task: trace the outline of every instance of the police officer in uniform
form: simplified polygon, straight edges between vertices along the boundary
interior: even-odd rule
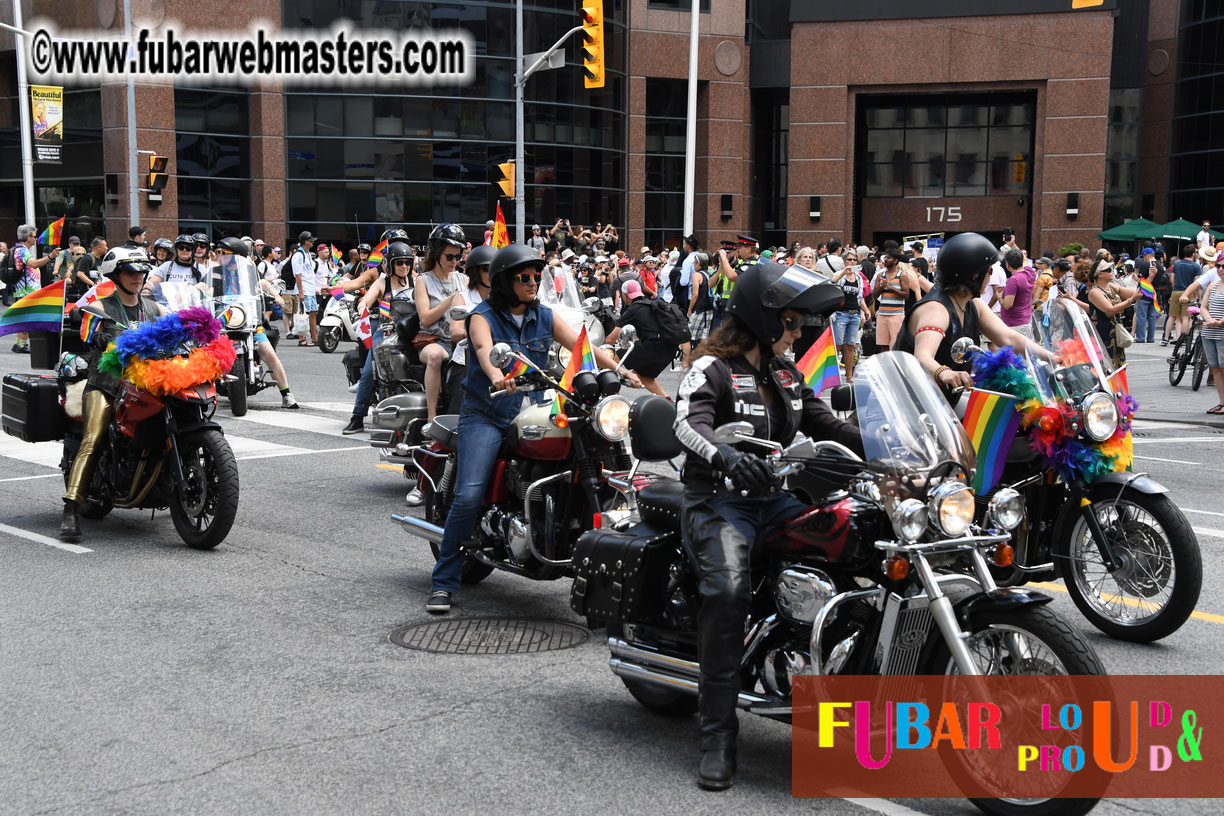
[[[750,554],[753,545],[768,538],[787,521],[807,509],[807,505],[784,491],[764,461],[746,445],[744,450],[714,441],[714,429],[729,422],[746,421],[753,426],[752,436],[788,444],[800,430],[815,440],[835,440],[862,454],[862,440],[858,428],[842,421],[819,399],[784,352],[795,342],[806,319],[838,308],[844,294],[808,270],[768,261],[742,264],[721,325],[697,350],[695,361],[680,385],[674,429],[687,454],[683,475],[689,550],[698,570],[701,604],[698,623],[700,678],[699,702],[701,747],[699,786],[718,791],[731,786],[736,766],[737,706],[744,641],[743,627],[751,597]],[[730,477],[734,487],[728,490],[724,477]]]

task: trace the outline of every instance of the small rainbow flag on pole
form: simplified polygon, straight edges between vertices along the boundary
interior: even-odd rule
[[[975,389],[970,395],[963,421],[964,427],[977,454],[977,466],[972,487],[979,496],[995,488],[1001,478],[1010,448],[1021,422],[1021,415],[1016,409],[1017,400],[1009,396]]]
[[[831,325],[810,348],[797,364],[806,384],[812,388],[818,396],[827,388],[838,385],[841,383]]]
[[[367,261],[367,267],[374,267],[379,265],[383,259],[383,255],[388,245],[388,241],[384,240],[372,249]]]
[[[506,378],[515,378],[527,374],[532,369],[523,359],[516,359],[514,364],[506,374]]]
[[[332,257],[333,262],[339,265],[342,261],[342,256],[340,252],[337,247],[333,244],[330,249],[331,259]]]
[[[578,336],[568,364],[559,383],[565,391],[572,391],[574,377],[581,371],[595,371],[596,367],[592,349],[587,334],[586,326],[584,325]],[[562,394],[557,393],[554,398],[553,406],[550,412],[550,416],[555,416],[561,413],[565,406],[565,399]]]
[[[89,344],[92,340],[102,322],[101,318],[87,312],[82,315],[80,333],[80,337],[84,343]]]
[[[61,332],[62,322],[65,281],[61,279],[21,298],[12,304],[0,317],[0,336],[21,332],[43,331],[48,332]]]
[[[1153,285],[1148,280],[1140,280],[1138,287],[1142,296],[1153,301],[1154,308],[1158,314],[1163,314],[1159,301],[1156,297],[1156,292]]]
[[[379,317],[384,320],[390,320],[392,316],[392,312],[389,299],[383,299],[379,301],[378,308]]]
[[[510,244],[510,241],[506,224],[502,210],[499,201],[496,206],[496,211],[495,222],[491,238],[491,246],[496,249],[500,249]]]
[[[45,246],[59,246],[61,242],[65,216],[61,216],[60,218],[49,225],[40,235],[38,239],[38,243]]]

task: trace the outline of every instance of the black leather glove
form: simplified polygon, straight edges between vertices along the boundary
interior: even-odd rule
[[[775,480],[774,475],[764,460],[755,454],[740,451],[728,445],[719,446],[714,464],[730,478],[737,489],[753,492],[763,492],[774,486]]]

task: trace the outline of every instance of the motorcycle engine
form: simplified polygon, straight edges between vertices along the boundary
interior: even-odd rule
[[[789,566],[779,574],[774,587],[774,598],[779,614],[793,622],[811,624],[825,604],[839,592],[829,574],[815,568],[800,566]]]
[[[786,697],[791,695],[794,676],[810,674],[811,659],[807,652],[787,649],[775,649],[767,652],[763,668],[762,683],[771,694]]]
[[[515,562],[524,563],[528,553],[526,538],[527,527],[521,514],[507,513],[495,508],[485,515],[481,522],[481,529],[492,538],[503,543]]]

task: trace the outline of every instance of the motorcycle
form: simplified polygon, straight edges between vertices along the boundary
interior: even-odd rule
[[[175,530],[187,545],[196,549],[212,549],[225,540],[237,514],[239,491],[238,463],[219,425],[211,420],[217,404],[216,389],[211,382],[196,383],[167,394],[155,394],[125,379],[114,407],[114,416],[101,443],[94,473],[78,512],[87,519],[102,519],[114,509],[169,509]],[[89,368],[83,357],[65,351],[57,366],[56,389],[43,388],[29,391],[30,403],[21,415],[56,418],[48,426],[60,430],[33,441],[64,440],[61,468],[66,485],[83,437],[80,402]],[[92,303],[81,310],[103,320],[111,320],[102,307]],[[185,358],[200,344],[188,341],[175,350],[175,357]],[[8,385],[6,381],[5,415],[10,413]]]
[[[228,396],[232,416],[243,417],[248,411],[248,398],[276,384],[271,372],[256,352],[255,333],[264,331],[262,301],[258,272],[249,259],[238,255],[227,254],[219,257],[219,276],[213,275],[218,287],[215,293],[216,309],[227,335],[234,345],[236,357],[232,370],[218,385],[218,391]]]
[[[1112,637],[1133,642],[1153,642],[1180,629],[1198,603],[1202,580],[1201,553],[1191,525],[1164,487],[1144,473],[1115,470],[1084,477],[1083,471],[1072,471],[1038,454],[1034,435],[1055,433],[1087,456],[1100,456],[1114,444],[1120,422],[1127,422],[1125,394],[1117,388],[1118,376],[1095,328],[1080,308],[1055,300],[1047,306],[1048,321],[1034,317],[1030,334],[1050,356],[1029,351],[1022,362],[1042,409],[1040,424],[1020,431],[1010,452],[998,487],[1022,493],[1027,509],[1027,523],[1016,531],[1014,564],[996,573],[999,582],[1010,585],[1061,577],[1075,605],[1094,626]],[[954,357],[983,359],[985,353],[965,337],[954,346]]]
[[[326,354],[333,353],[341,342],[360,342],[357,326],[361,319],[356,307],[358,300],[356,294],[349,293],[344,295],[339,299],[330,296],[318,326],[318,346],[320,351]]]
[[[797,438],[789,447],[751,437],[750,423],[732,423],[715,429],[719,443],[759,446],[779,479],[805,469],[842,474],[847,488],[825,495],[763,542],[754,560],[738,708],[788,723],[793,712],[792,685],[799,675],[1104,674],[1092,647],[1047,606],[1052,598],[1029,589],[996,587],[989,565],[1009,563],[1011,532],[1023,519],[1023,504],[1015,492],[998,491],[991,503],[986,527],[975,524],[971,482],[976,460],[965,431],[914,357],[890,351],[865,360],[851,386],[862,422],[865,459],[837,443]],[[630,507],[628,517],[582,535],[575,546],[571,607],[592,626],[606,625],[611,668],[641,705],[666,717],[696,713],[700,672],[697,647],[698,576],[683,543],[684,486],[675,480],[647,478],[635,468],[615,481]],[[635,402],[629,419],[632,450],[638,462],[668,460],[681,450],[671,429],[675,408],[661,398],[649,395]],[[986,813],[1082,813],[1086,800],[972,800]]]
[[[514,380],[526,394],[552,389],[567,400],[564,412],[556,413],[550,403],[533,401],[516,415],[500,450],[479,515],[473,540],[464,543],[463,584],[476,584],[497,569],[539,580],[551,580],[571,574],[573,544],[584,531],[596,526],[602,513],[623,506],[618,491],[608,482],[608,472],[627,471],[631,464],[624,443],[628,429],[629,401],[619,393],[623,381],[618,371],[580,372],[574,378],[572,390],[564,389],[549,376],[534,369]],[[408,448],[419,471],[419,485],[424,495],[425,518],[393,514],[408,534],[427,539],[436,560],[455,490],[459,416],[441,414],[424,427],[425,443]],[[490,349],[489,362],[502,369],[516,360],[527,361],[501,342]],[[629,344],[636,333],[628,325],[621,332]]]
[[[604,307],[601,301],[595,298],[582,299],[576,280],[562,269],[554,267],[544,267],[537,295],[540,302],[552,310],[555,318],[563,319],[577,334],[585,325],[592,348],[603,344],[605,337],[604,325],[598,314]],[[570,352],[555,341],[550,348],[548,368],[554,379],[559,379],[569,362]]]

